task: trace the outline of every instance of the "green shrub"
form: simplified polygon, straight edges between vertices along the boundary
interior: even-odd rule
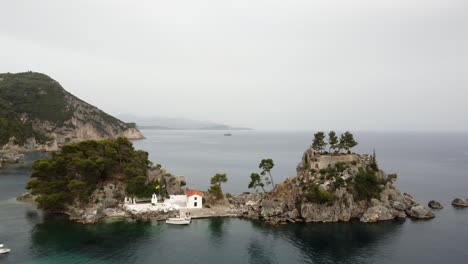
[[[321,204],[330,204],[334,202],[336,198],[335,194],[333,192],[320,190],[318,185],[313,183],[309,185],[304,193],[304,197],[307,202],[309,202]]]
[[[336,172],[341,173],[343,172],[347,169],[347,165],[345,163],[341,162],[337,162],[334,167]]]
[[[332,182],[332,187],[330,187],[334,190],[336,190],[345,186],[345,184],[346,184],[344,179],[340,177],[337,177],[333,183]]]
[[[218,185],[214,184],[216,185],[211,185],[209,189],[208,190],[209,193],[213,194],[216,200],[220,200],[224,198],[223,192],[220,185]]]
[[[379,198],[380,194],[383,190],[382,186],[382,182],[377,176],[374,171],[366,170],[361,168],[358,173],[354,179],[353,185],[354,195],[357,200],[369,200],[373,198]]]
[[[395,173],[393,174],[388,174],[387,179],[388,181],[392,181],[392,182],[396,180],[397,178],[397,174]]]

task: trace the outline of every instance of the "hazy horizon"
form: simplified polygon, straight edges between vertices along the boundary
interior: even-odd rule
[[[59,82],[71,93],[113,115],[130,113],[139,116],[154,116],[209,121],[239,127],[249,127],[259,130],[289,130],[302,131],[325,130],[378,131],[468,131],[468,27],[468,2],[462,0],[324,1],[239,0],[234,2],[215,0],[138,1],[38,1],[3,1],[0,22],[0,72],[14,72],[33,71],[45,73]]]

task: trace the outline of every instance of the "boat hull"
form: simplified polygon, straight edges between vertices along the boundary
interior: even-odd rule
[[[187,225],[191,223],[191,219],[189,218],[168,218],[166,221],[167,224],[180,225]]]

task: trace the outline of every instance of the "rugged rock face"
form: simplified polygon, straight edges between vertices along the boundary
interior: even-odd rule
[[[11,139],[8,144],[4,145],[2,149],[0,151],[0,168],[7,165],[12,164],[16,164],[21,163],[24,159],[24,155],[20,153],[21,149],[22,148],[17,147]]]
[[[49,151],[57,150],[65,143],[91,139],[106,139],[120,137],[126,137],[130,139],[140,139],[144,136],[135,128],[91,105],[81,100],[64,90],[58,82],[43,74],[31,72],[13,74],[0,74],[0,118],[4,118],[11,123],[7,126],[0,125],[0,134],[4,139],[15,138],[15,144],[22,147],[22,151],[40,150]],[[0,142],[1,146],[7,142]]]
[[[182,195],[186,193],[186,182],[185,177],[181,176],[174,176],[169,173],[164,169],[160,167],[153,167],[148,172],[148,177],[147,181],[150,182],[154,181],[159,182],[161,187],[165,189],[168,195]]]
[[[101,219],[106,217],[125,216],[125,213],[118,206],[125,196],[124,185],[117,183],[112,183],[105,185],[101,188],[94,191],[90,198],[88,203],[81,203],[77,201],[66,209],[64,213],[68,214],[71,220],[86,224],[90,223],[94,223]]]
[[[358,219],[362,222],[373,222],[409,217],[420,219],[434,218],[434,214],[415,201],[411,195],[405,193],[403,194],[393,186],[394,176],[379,170],[374,172],[380,192],[373,199],[362,199],[356,192],[356,179],[361,172],[372,168],[373,157],[368,155],[349,154],[335,155],[320,155],[310,149],[305,152],[302,160],[297,167],[297,176],[290,178],[275,188],[272,192],[264,194],[245,194],[231,198],[230,202],[239,208],[239,215],[249,218],[260,219],[274,224],[284,222],[329,222],[348,221],[352,219]]]

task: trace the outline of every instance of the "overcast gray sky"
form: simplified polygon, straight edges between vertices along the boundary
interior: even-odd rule
[[[325,0],[232,0],[100,1],[0,0],[0,72],[36,71],[45,73],[58,81],[70,92],[112,114],[128,113],[209,120],[235,125],[266,129],[432,130],[468,130],[468,0],[355,0],[351,1]]]

